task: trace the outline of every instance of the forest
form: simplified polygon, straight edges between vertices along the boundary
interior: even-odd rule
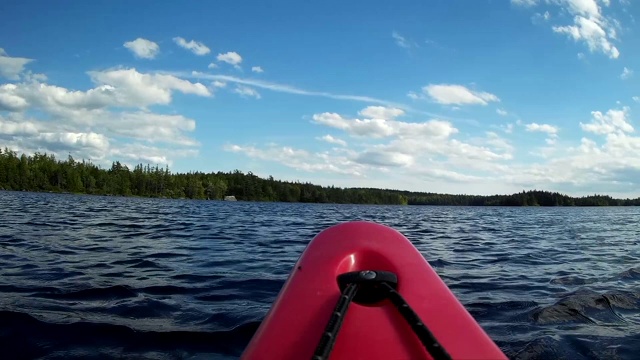
[[[56,159],[54,155],[37,153],[30,155],[23,154],[19,155],[14,150],[0,148],[0,190],[77,193],[99,195],[220,200],[229,194],[242,201],[372,204],[417,205],[499,206],[640,206],[640,199],[616,199],[606,195],[595,195],[583,197],[572,197],[554,192],[534,190],[508,195],[477,196],[367,188],[343,188],[277,180],[272,177],[261,178],[251,172],[245,173],[239,170],[231,172],[202,172],[172,173],[169,168],[139,164],[131,169],[116,160],[108,170],[84,160],[78,161],[69,156],[66,160]]]

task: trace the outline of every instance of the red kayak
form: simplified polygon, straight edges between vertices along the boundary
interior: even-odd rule
[[[324,230],[313,239],[302,254],[268,313],[242,355],[242,359],[332,359],[506,359],[505,355],[467,311],[411,242],[396,230],[379,224],[358,221],[340,224]]]

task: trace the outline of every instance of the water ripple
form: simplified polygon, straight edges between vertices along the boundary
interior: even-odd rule
[[[569,358],[574,359],[633,359],[640,351],[640,232],[637,227],[640,213],[637,208],[525,208],[421,207],[195,201],[4,192],[0,191],[0,344],[4,356],[47,359],[114,358],[130,357],[152,359],[201,358],[235,358],[241,353],[280,290],[290,270],[309,240],[324,228],[347,220],[370,220],[389,225],[404,233],[417,247],[461,301],[511,359]]]

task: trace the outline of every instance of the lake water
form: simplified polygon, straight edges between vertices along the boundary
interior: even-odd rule
[[[227,202],[126,198],[11,192],[0,192],[0,347],[3,359],[22,358],[62,359],[79,358],[194,359],[239,357],[280,289],[297,258],[314,235],[329,226],[348,220],[372,220],[398,229],[413,242],[476,319],[510,358],[521,359],[633,359],[640,355],[640,208],[503,208],[382,206]]]

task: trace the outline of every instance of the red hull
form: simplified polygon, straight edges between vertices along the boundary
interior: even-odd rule
[[[302,254],[268,313],[242,355],[242,359],[307,359],[311,358],[341,293],[336,278],[341,273],[364,270],[381,270],[394,272],[398,277],[398,291],[423,321],[453,359],[507,359],[503,353],[467,311],[409,240],[394,229],[370,222],[348,222],[328,228],[317,235],[310,243]],[[388,299],[374,306],[368,306],[351,303],[331,354],[331,360],[344,359],[432,359],[409,326]]]

